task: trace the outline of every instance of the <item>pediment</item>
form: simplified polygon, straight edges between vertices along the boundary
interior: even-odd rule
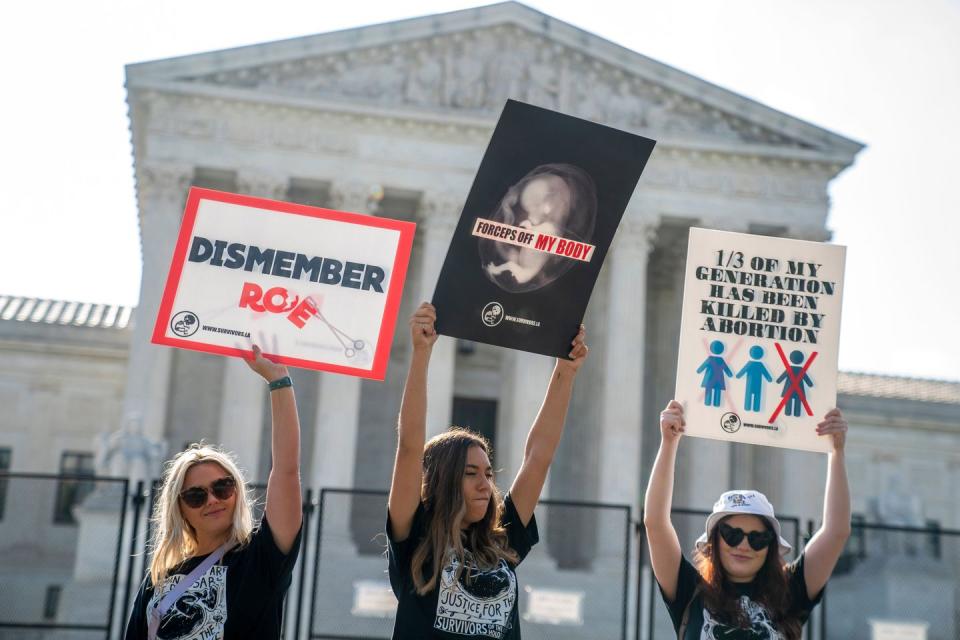
[[[732,145],[758,145],[854,155],[861,145],[785,115],[563,23],[513,2],[482,8],[228,51],[165,61],[132,67],[138,76],[149,75],[149,65],[158,64],[155,71],[178,84],[247,90],[258,95],[288,96],[379,107],[495,118],[508,97],[654,137]]]

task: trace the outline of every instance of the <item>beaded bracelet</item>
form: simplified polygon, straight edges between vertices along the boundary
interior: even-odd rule
[[[292,381],[290,376],[285,376],[276,380],[269,382],[269,388],[271,392],[280,389],[287,387],[292,387]]]

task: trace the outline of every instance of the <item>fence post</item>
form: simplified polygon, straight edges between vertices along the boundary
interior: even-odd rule
[[[641,622],[644,618],[641,614],[643,577],[644,555],[645,533],[643,526],[643,515],[644,511],[642,507],[639,512],[639,519],[634,524],[634,532],[637,539],[637,545],[638,555],[636,563],[637,567],[636,581],[635,614],[635,640],[640,640],[641,634]]]
[[[826,640],[826,592],[824,586],[823,596],[820,604],[819,617],[819,634],[815,633],[816,628],[812,621],[807,626],[809,639],[812,640],[819,635],[819,640]],[[803,544],[804,550],[814,534],[814,521],[808,518],[807,523],[806,532],[803,538]]]
[[[119,529],[117,537],[113,575],[111,583],[110,596],[108,606],[107,621],[106,640],[110,640],[112,633],[120,569],[120,561],[123,550],[123,540],[127,510],[127,498],[129,487],[129,480],[125,478],[122,480],[121,495],[121,509],[119,521]]]
[[[297,603],[294,630],[294,640],[299,640],[302,616],[302,610],[305,594],[304,590],[307,567],[307,547],[309,543],[309,528],[311,516],[313,509],[313,492],[311,488],[307,488],[305,496],[305,501],[303,505],[302,535],[301,539],[300,560],[301,570],[300,568],[299,584],[297,592]]]
[[[323,525],[323,518],[325,497],[327,489],[321,487],[317,512],[317,520],[316,543],[314,550],[315,555],[314,560],[314,567],[312,591],[314,598],[316,593],[319,574],[319,564],[321,552],[321,545]],[[312,597],[310,605],[308,636],[308,640],[312,640],[314,625],[314,615],[315,607]]]
[[[632,538],[631,531],[634,525],[631,515],[631,508],[628,504],[626,507],[626,520],[624,545],[625,555],[622,606],[622,629],[621,636],[622,640],[627,640],[628,636],[629,602],[629,573],[631,565],[630,551]],[[639,588],[639,579],[637,585]]]
[[[134,560],[136,556],[137,536],[139,532],[139,526],[142,507],[145,502],[144,491],[144,484],[143,480],[138,480],[136,487],[131,500],[133,507],[129,553],[125,583],[122,612],[129,611],[131,591],[133,587],[132,581],[133,577]]]

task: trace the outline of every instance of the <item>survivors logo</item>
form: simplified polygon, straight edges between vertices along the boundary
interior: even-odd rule
[[[721,428],[728,433],[735,433],[740,429],[742,422],[740,418],[737,414],[730,412],[723,414],[721,421]]]
[[[501,303],[494,301],[490,301],[483,309],[481,313],[481,319],[484,324],[489,327],[494,327],[500,324],[504,320],[515,323],[535,327],[541,327],[540,321],[531,319],[514,316],[506,313],[504,308]]]
[[[503,320],[504,312],[502,305],[497,302],[489,302],[484,308],[481,315],[484,324],[490,327],[496,326]]]
[[[200,325],[197,315],[189,311],[180,311],[172,317],[170,324],[171,329],[178,337],[188,337],[193,335],[199,329]]]

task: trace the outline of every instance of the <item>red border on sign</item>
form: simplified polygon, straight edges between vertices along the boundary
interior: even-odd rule
[[[266,353],[274,361],[286,365],[344,374],[382,381],[385,376],[402,293],[402,287],[406,277],[415,229],[415,223],[273,200],[195,187],[190,187],[178,237],[175,247],[167,280],[163,293],[151,341],[152,343],[227,356],[250,358],[253,351],[214,345],[166,336],[166,328],[169,324],[199,206],[201,200],[209,200],[263,209],[280,213],[300,215],[397,231],[400,235],[383,313],[372,369],[363,369]]]

